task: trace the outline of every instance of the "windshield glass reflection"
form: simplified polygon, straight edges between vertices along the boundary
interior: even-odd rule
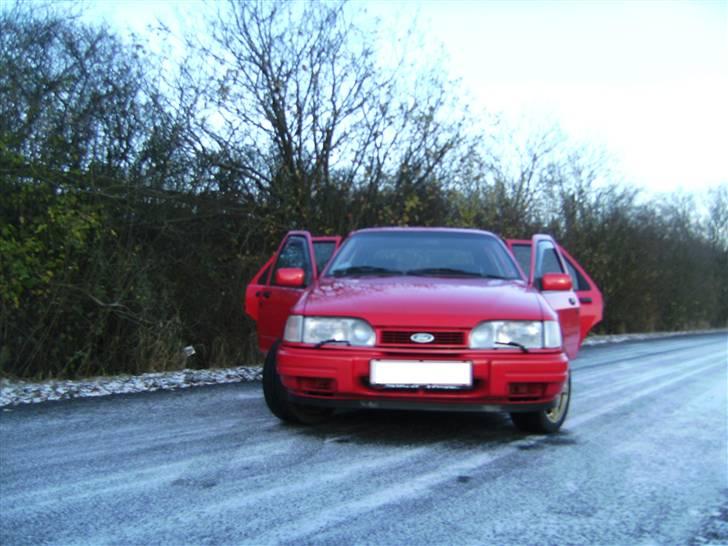
[[[328,277],[399,276],[450,277],[504,279],[520,279],[518,270],[500,241],[486,233],[477,233],[437,231],[373,231],[357,233],[346,242],[326,272]]]

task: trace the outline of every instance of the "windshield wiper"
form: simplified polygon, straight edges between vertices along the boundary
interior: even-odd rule
[[[527,348],[522,344],[512,341],[506,342],[502,342],[496,341],[495,344],[509,346],[519,348],[522,352],[527,353],[529,352]]]
[[[419,269],[410,270],[406,272],[407,275],[418,276],[457,276],[481,278],[486,277],[482,273],[452,268],[421,268]]]
[[[334,277],[341,277],[359,275],[380,275],[384,276],[391,275],[402,275],[401,271],[389,269],[381,267],[363,265],[359,266],[353,266],[332,271],[329,274]]]
[[[422,268],[420,269],[410,270],[405,274],[416,276],[455,276],[478,277],[482,277],[481,273],[451,268]]]

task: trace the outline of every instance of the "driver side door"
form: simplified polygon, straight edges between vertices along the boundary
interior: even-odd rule
[[[510,240],[506,242],[522,268],[527,272],[529,286],[540,291],[543,297],[559,316],[565,350],[570,359],[577,355],[581,340],[580,304],[573,287],[568,290],[543,290],[541,281],[546,273],[569,274],[569,270],[558,245],[550,235],[534,235],[531,241],[518,241]]]
[[[579,312],[580,322],[580,344],[588,334],[603,318],[604,302],[602,294],[597,285],[580,263],[561,246],[556,245],[564,261],[572,280],[573,289],[576,293],[580,304]],[[510,239],[506,242],[519,265],[524,272],[529,279],[531,268],[531,256],[532,240],[518,240]]]

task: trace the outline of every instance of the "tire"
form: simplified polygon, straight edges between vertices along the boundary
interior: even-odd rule
[[[327,408],[318,408],[300,405],[290,402],[287,391],[280,379],[276,365],[277,353],[280,342],[276,341],[267,354],[263,369],[263,388],[265,401],[269,409],[276,417],[285,422],[299,424],[316,424],[328,418],[334,411]]]
[[[524,432],[539,434],[551,434],[559,431],[568,413],[571,395],[571,376],[570,372],[564,388],[558,398],[558,402],[557,406],[551,409],[534,412],[512,413],[510,415],[512,421],[517,428]]]

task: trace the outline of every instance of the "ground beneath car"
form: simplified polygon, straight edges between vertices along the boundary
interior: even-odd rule
[[[350,412],[314,429],[284,426],[268,413],[257,382],[6,407],[0,413],[0,536],[5,544],[70,543],[194,544],[267,543],[425,543],[568,544],[601,543],[720,544],[728,543],[728,481],[726,475],[726,398],[728,343],[725,333],[586,347],[574,364],[572,408],[561,434],[531,437],[519,435],[504,415]]]

